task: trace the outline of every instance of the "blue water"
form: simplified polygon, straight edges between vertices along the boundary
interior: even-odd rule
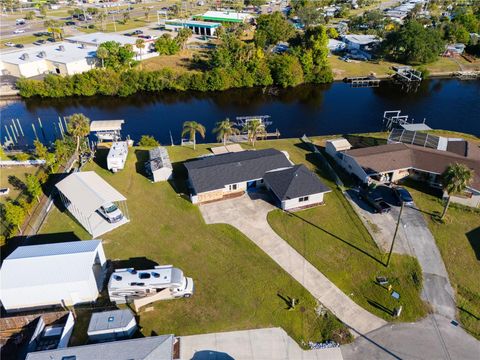
[[[274,95],[264,94],[261,89],[245,89],[214,93],[177,93],[143,94],[125,98],[96,97],[92,98],[32,99],[0,102],[1,118],[1,139],[3,144],[5,133],[4,124],[10,125],[12,118],[19,119],[26,136],[18,138],[21,144],[31,144],[34,138],[31,123],[35,124],[40,137],[37,117],[41,118],[48,142],[61,135],[57,126],[59,116],[67,116],[77,112],[83,113],[93,120],[125,119],[122,135],[138,140],[142,134],[152,135],[164,144],[170,144],[170,131],[175,143],[179,142],[183,122],[193,120],[202,123],[207,129],[206,141],[215,141],[215,137],[211,132],[216,122],[228,117],[232,120],[237,116],[270,115],[272,123],[268,130],[273,131],[278,128],[283,137],[299,137],[305,134],[310,136],[317,135],[339,134],[382,131],[382,118],[384,110],[400,110],[418,122],[425,120],[430,127],[480,135],[480,81],[461,81],[453,79],[436,79],[423,82],[416,92],[406,92],[392,83],[384,83],[378,88],[354,89],[344,82],[321,86],[305,86],[283,90]]]

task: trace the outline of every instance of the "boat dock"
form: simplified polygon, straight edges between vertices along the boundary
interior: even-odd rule
[[[344,82],[349,83],[350,83],[352,88],[366,88],[379,87],[380,85],[380,81],[382,81],[374,76],[365,76],[363,77],[349,77],[344,79]]]
[[[243,133],[241,134],[229,136],[227,140],[228,142],[237,143],[245,143],[249,141],[248,135],[247,133]],[[272,138],[277,138],[277,140],[280,136],[280,132],[277,128],[275,132],[268,133],[268,132],[258,136],[257,138],[265,140],[265,139]]]

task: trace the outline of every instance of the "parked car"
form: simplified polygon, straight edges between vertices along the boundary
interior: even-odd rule
[[[413,206],[414,204],[413,199],[410,193],[405,188],[401,187],[394,187],[393,189],[399,203],[400,206],[402,203],[406,206]]]
[[[358,196],[361,199],[368,203],[368,204],[374,208],[375,212],[380,213],[380,214],[387,213],[391,211],[391,206],[387,203],[384,200],[381,196],[378,196],[367,188],[360,188]]]
[[[18,48],[24,48],[24,45],[22,44],[16,44],[15,47]]]
[[[123,215],[122,213],[114,203],[107,203],[102,206],[98,209],[99,213],[110,223],[115,223],[122,220],[123,219]]]
[[[8,42],[4,44],[5,46],[10,47],[14,47],[15,45],[15,44],[11,42]]]
[[[42,39],[38,40],[32,43],[35,45],[42,45],[46,43],[46,41]]]
[[[0,188],[0,196],[4,196],[9,194],[10,190],[10,188]]]
[[[66,21],[65,24],[67,26],[74,26],[77,24],[73,21]]]
[[[26,21],[25,19],[16,19],[16,25],[23,25],[27,22]]]
[[[17,29],[12,33],[17,34],[23,33],[26,31],[23,29]]]
[[[135,30],[130,34],[135,35],[139,35],[143,34],[143,31],[141,30]]]

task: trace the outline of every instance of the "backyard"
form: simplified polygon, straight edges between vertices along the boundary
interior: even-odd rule
[[[326,339],[347,340],[344,328],[332,315],[316,315],[318,304],[310,294],[240,232],[227,225],[205,225],[198,208],[190,203],[181,193],[183,183],[180,161],[208,152],[207,145],[199,145],[196,150],[184,147],[169,147],[170,156],[179,177],[175,188],[169,183],[151,183],[142,173],[146,151],[137,148],[130,151],[126,168],[117,174],[113,174],[104,169],[104,154],[99,155],[96,163],[89,164],[86,170],[94,170],[127,197],[131,223],[102,236],[107,257],[112,260],[124,260],[122,266],[130,264],[174,264],[195,280],[196,292],[192,299],[161,302],[155,304],[140,314],[140,324],[144,335],[171,333],[182,335],[277,326],[283,327],[296,341],[321,341]],[[44,234],[64,233],[59,236],[63,241],[74,238],[89,239],[89,235],[68,215],[54,208],[40,232]],[[82,343],[85,339],[85,331],[88,315],[79,310],[81,325],[75,333],[75,343]],[[294,311],[288,311],[286,301],[282,297],[298,298],[300,302]],[[290,148],[294,149],[293,142],[287,140]]]

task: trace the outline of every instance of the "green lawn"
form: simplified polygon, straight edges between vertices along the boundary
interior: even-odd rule
[[[131,149],[125,170],[113,175],[96,164],[89,164],[87,170],[94,170],[127,197],[131,223],[102,236],[107,257],[112,260],[125,260],[144,257],[160,264],[172,264],[182,269],[187,276],[192,276],[196,284],[196,294],[190,299],[154,303],[152,311],[140,313],[140,325],[144,335],[171,333],[182,335],[277,326],[284,328],[297,342],[327,339],[346,340],[345,329],[332,315],[319,316],[315,313],[316,301],[309,293],[239,231],[227,225],[206,225],[198,209],[174,189],[170,183],[152,183],[135,170],[143,168],[146,151]],[[50,234],[62,232],[72,232],[81,239],[91,238],[79,225],[66,214],[54,208],[39,233]],[[170,156],[178,175],[182,176],[180,161],[205,153],[207,146],[203,145],[194,150],[180,147],[169,148]],[[75,333],[75,344],[85,341],[86,316],[80,318],[81,327]],[[285,302],[279,295],[298,298],[301,302],[294,311],[287,311]],[[178,189],[182,189],[184,181],[180,178]],[[140,263],[146,259],[136,259]]]
[[[29,174],[34,174],[39,171],[39,167],[33,166],[24,167],[20,166],[13,167],[3,168],[0,171],[0,187],[6,187],[10,188],[9,195],[0,197],[0,203],[5,203],[7,199],[11,199],[15,200],[20,194],[22,192],[25,185],[26,175]]]
[[[393,255],[391,263],[388,269],[383,265],[387,257],[377,246],[349,203],[328,176],[323,168],[297,141],[281,140],[274,143],[276,148],[288,151],[293,162],[297,163],[302,162],[319,174],[322,179],[333,191],[325,196],[325,205],[291,214],[278,210],[271,212],[268,218],[270,224],[275,231],[356,302],[369,311],[389,321],[410,321],[417,320],[425,315],[427,310],[420,297],[421,281],[421,269],[416,259],[403,255]],[[400,302],[393,299],[388,291],[375,283],[376,276],[388,276],[394,290],[401,294]],[[394,319],[390,311],[403,304],[403,310],[400,319]],[[314,143],[319,143],[330,137],[313,138]],[[272,142],[260,142],[258,147],[272,146]]]
[[[441,214],[443,205],[438,197],[429,194],[426,189],[411,181],[408,185],[417,206],[425,212],[425,217],[435,238],[448,271],[450,280],[455,291],[459,317],[464,328],[480,340],[480,282],[479,278],[480,270],[480,209],[475,210],[457,206],[451,206],[448,211],[445,224],[433,220],[431,214]]]
[[[118,32],[130,30],[146,26],[150,23],[143,20],[138,19],[128,20],[127,24],[122,22],[124,21],[118,20],[115,23],[111,22],[105,23],[103,28],[100,22],[95,22],[95,28],[89,29],[83,26],[79,26],[77,30],[88,33],[93,33],[101,31],[102,32],[113,32],[117,31]]]

